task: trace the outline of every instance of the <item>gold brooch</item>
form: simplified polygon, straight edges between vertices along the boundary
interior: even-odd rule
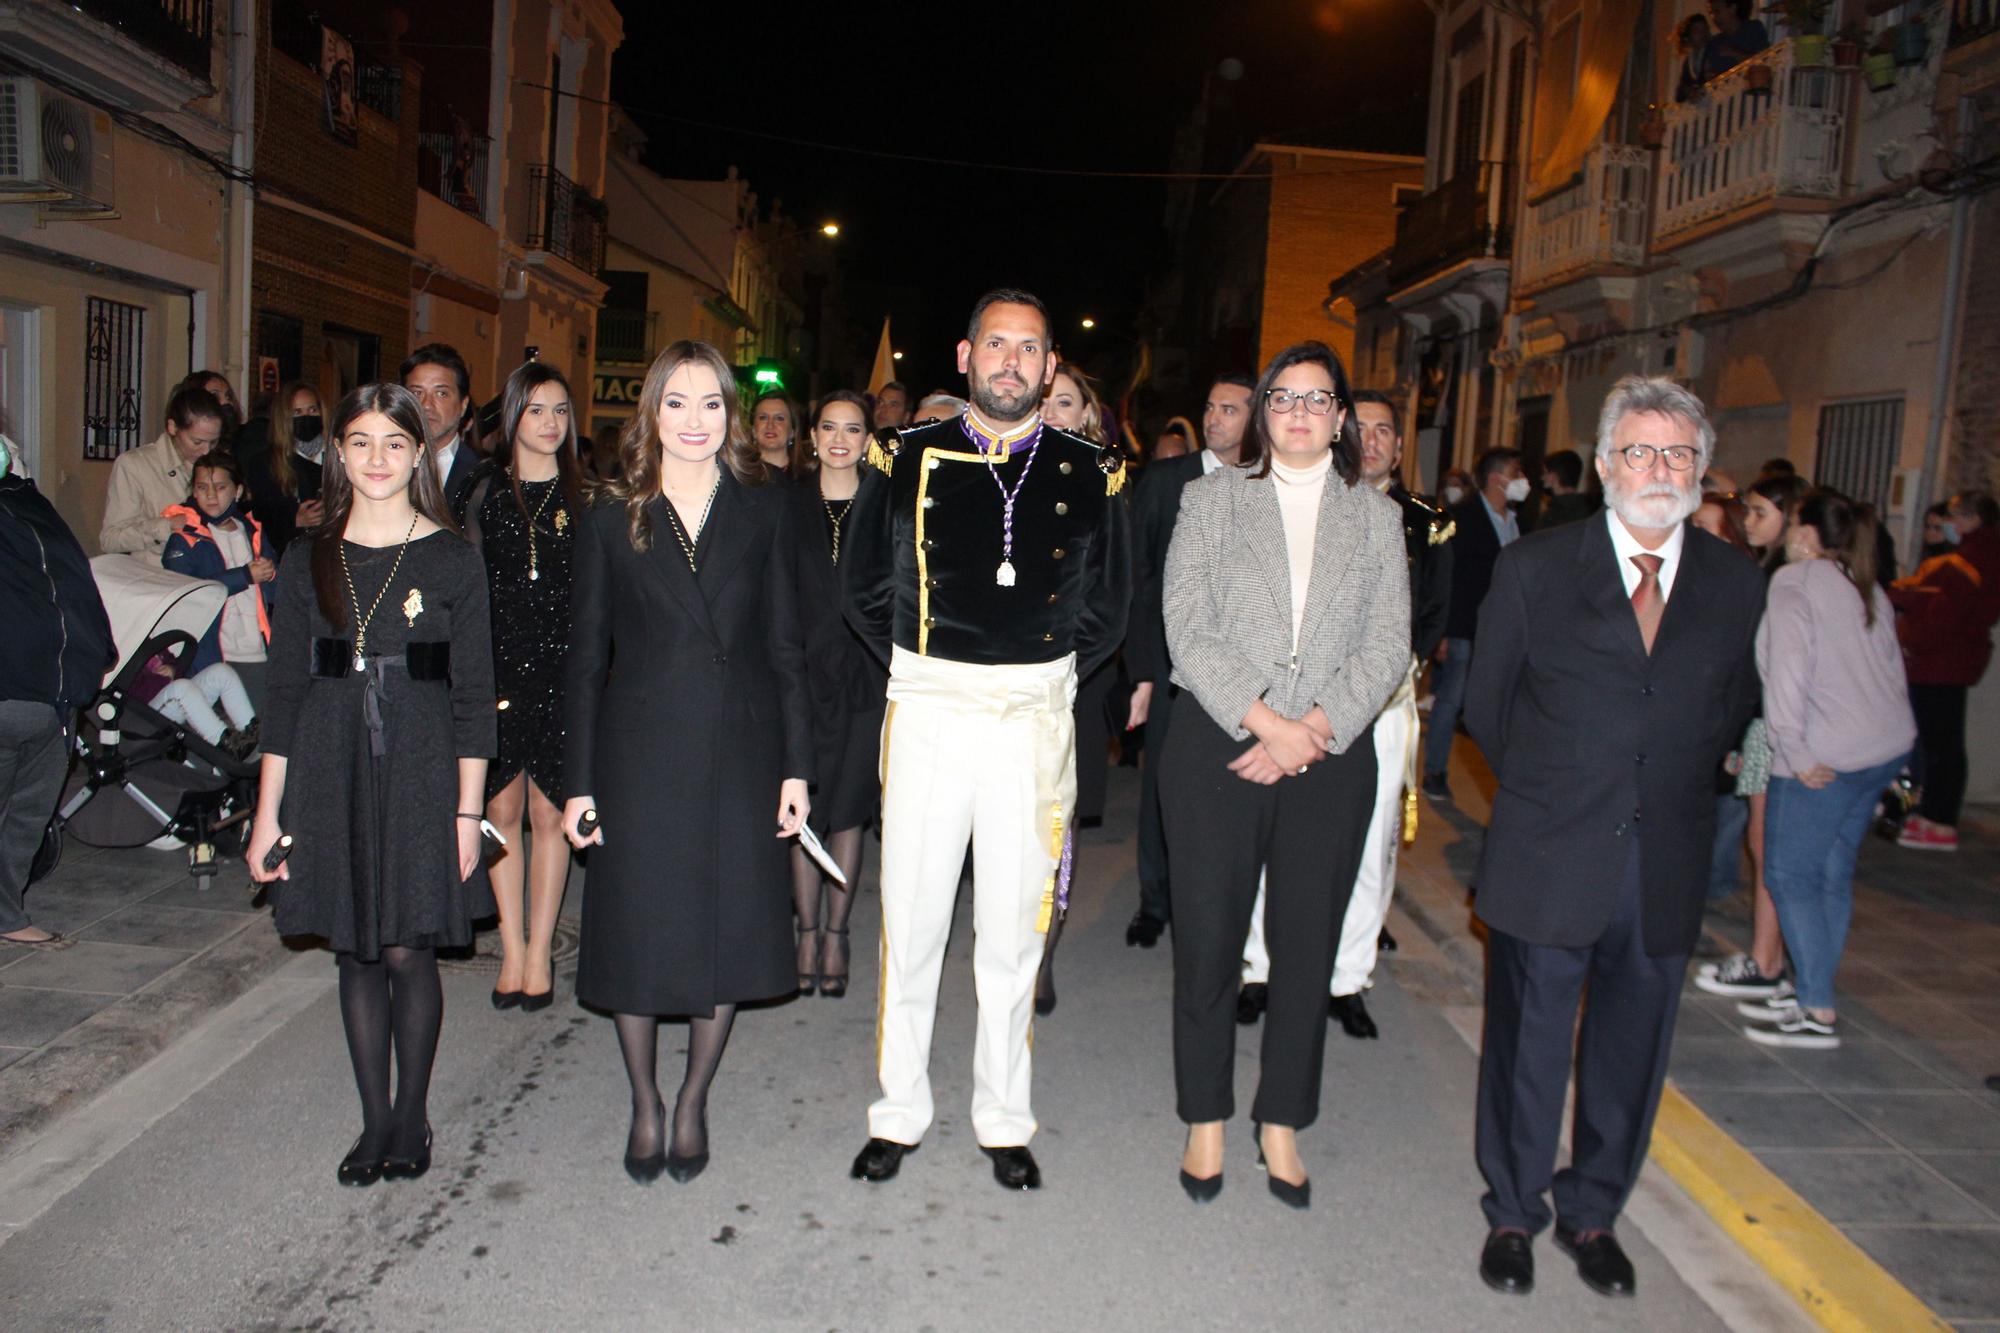
[[[423,599],[420,589],[412,587],[402,606],[402,611],[406,618],[408,625],[413,627],[416,620],[422,613],[424,609]]]
[[[565,531],[568,525],[568,517],[565,509],[558,509],[554,516],[553,522],[555,531],[559,534]]]

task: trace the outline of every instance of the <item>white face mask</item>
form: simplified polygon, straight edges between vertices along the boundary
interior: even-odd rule
[[[1955,523],[1947,521],[1940,525],[1942,539],[1945,543],[1955,545],[1960,541],[1959,533]],[[0,467],[0,475],[4,475],[4,467]]]
[[[4,479],[11,472],[12,454],[5,437],[0,437],[0,479]]]
[[[1442,492],[1442,497],[1447,506],[1454,506],[1458,504],[1465,498],[1463,490],[1456,486],[1446,486]]]
[[[1529,481],[1524,477],[1517,477],[1506,484],[1505,491],[1505,497],[1509,502],[1518,503],[1525,501],[1529,496],[1531,489]]]

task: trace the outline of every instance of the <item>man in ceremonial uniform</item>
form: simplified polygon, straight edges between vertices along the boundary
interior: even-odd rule
[[[976,1021],[972,1117],[976,1138],[1004,1188],[1036,1189],[1041,1176],[1027,1143],[1037,1128],[1030,1106],[1032,1001],[1046,931],[1066,891],[1075,784],[1074,700],[1077,680],[1109,657],[1123,637],[1132,588],[1119,454],[1043,424],[1037,408],[1055,369],[1044,306],[1025,291],[999,290],[980,298],[957,354],[972,400],[964,417],[883,435],[852,511],[844,565],[848,620],[891,668],[883,743],[882,950],[877,1052],[881,1096],[869,1110],[869,1140],[852,1165],[854,1178],[885,1182],[920,1142],[934,1117],[928,1065],[941,968],[968,837],[973,842]]]
[[[1416,673],[1442,640],[1450,607],[1453,521],[1446,513],[1408,492],[1399,479],[1403,442],[1395,405],[1380,391],[1362,390],[1352,395],[1361,441],[1361,479],[1395,499],[1402,511],[1411,584],[1412,662],[1404,681],[1376,719],[1372,735],[1377,755],[1377,797],[1352,895],[1344,919],[1331,982],[1330,1012],[1350,1038],[1373,1039],[1379,1034],[1362,994],[1370,987],[1394,886],[1399,843],[1415,839],[1418,718],[1414,689]],[[1262,896],[1260,891],[1245,949],[1245,982],[1238,1009],[1239,1021],[1253,1022],[1261,1015],[1269,963],[1262,933]]]

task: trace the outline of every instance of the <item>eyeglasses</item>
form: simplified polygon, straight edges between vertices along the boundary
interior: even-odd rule
[[[1265,392],[1266,402],[1271,411],[1281,415],[1293,412],[1299,403],[1303,401],[1308,412],[1315,415],[1325,415],[1331,412],[1335,404],[1335,398],[1330,392],[1318,390],[1301,393],[1286,389],[1272,389]]]
[[[1636,444],[1612,451],[1622,455],[1629,469],[1636,471],[1644,471],[1651,468],[1657,455],[1664,455],[1669,469],[1676,471],[1690,471],[1699,456],[1699,449],[1689,446],[1668,446],[1663,448],[1644,444]]]

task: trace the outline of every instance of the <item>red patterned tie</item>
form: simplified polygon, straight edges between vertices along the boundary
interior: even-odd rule
[[[1662,557],[1654,554],[1635,554],[1629,558],[1641,571],[1640,581],[1631,596],[1631,604],[1635,613],[1644,644],[1649,655],[1652,650],[1664,611],[1665,600],[1659,583],[1658,574],[1664,562]]]

